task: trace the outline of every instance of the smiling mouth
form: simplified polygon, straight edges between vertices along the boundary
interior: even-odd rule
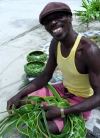
[[[53,30],[52,29],[53,34],[58,34],[62,33],[63,30],[62,27],[58,27],[60,28],[57,28]]]

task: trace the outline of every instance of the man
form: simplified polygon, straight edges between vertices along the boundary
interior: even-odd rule
[[[72,113],[79,113],[88,111],[99,106],[100,106],[100,49],[93,42],[77,33],[73,30],[72,23],[72,14],[71,10],[68,5],[58,2],[52,2],[48,4],[47,4],[42,11],[39,19],[41,24],[44,25],[45,29],[53,36],[53,38],[50,45],[49,54],[49,58],[46,66],[43,72],[35,79],[24,89],[21,91],[16,95],[9,100],[7,104],[7,108],[10,109],[14,103],[17,108],[20,104],[20,100],[26,96],[34,92],[33,95],[35,95],[38,89],[39,90],[40,89],[39,93],[43,94],[42,87],[47,85],[47,84],[52,77],[54,71],[57,66],[58,64],[58,66],[62,72],[64,78],[63,83],[56,87],[55,85],[55,87],[61,95],[65,98],[67,97],[69,101],[73,104],[72,105],[70,108],[66,108],[62,110],[56,107],[52,106],[44,106],[44,110],[46,110],[46,116],[48,120],[53,120],[53,119],[61,117],[61,115],[66,115]],[[48,121],[49,123],[49,127],[50,131],[54,133],[58,132],[56,125],[52,121]],[[63,128],[59,128],[60,131]],[[58,89],[62,90],[60,91],[60,93]],[[74,100],[75,104],[73,106]],[[54,132],[54,128],[55,128],[55,132]]]

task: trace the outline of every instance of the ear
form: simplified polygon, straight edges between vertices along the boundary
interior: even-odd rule
[[[71,24],[73,19],[71,16],[68,16],[68,20]]]
[[[72,23],[73,19],[71,16],[71,21]]]
[[[69,16],[71,23],[73,19],[72,16]]]

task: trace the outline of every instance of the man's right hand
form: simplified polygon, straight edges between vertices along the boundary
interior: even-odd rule
[[[15,96],[8,100],[7,103],[7,110],[10,111],[14,105],[15,108],[17,108],[21,106],[21,101],[20,103],[21,99],[21,98],[16,95]]]

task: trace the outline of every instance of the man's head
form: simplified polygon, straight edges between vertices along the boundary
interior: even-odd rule
[[[40,23],[43,24],[44,19],[48,16],[53,13],[62,12],[64,12],[68,15],[72,16],[72,13],[70,8],[67,4],[59,2],[51,2],[47,4],[43,9],[40,14],[39,19]]]
[[[40,14],[39,19],[40,23],[45,26],[46,29],[51,35],[59,40],[64,38],[68,33],[70,30],[71,26],[72,14],[71,10],[68,5],[65,4],[60,2],[51,2],[47,4],[44,8]]]

